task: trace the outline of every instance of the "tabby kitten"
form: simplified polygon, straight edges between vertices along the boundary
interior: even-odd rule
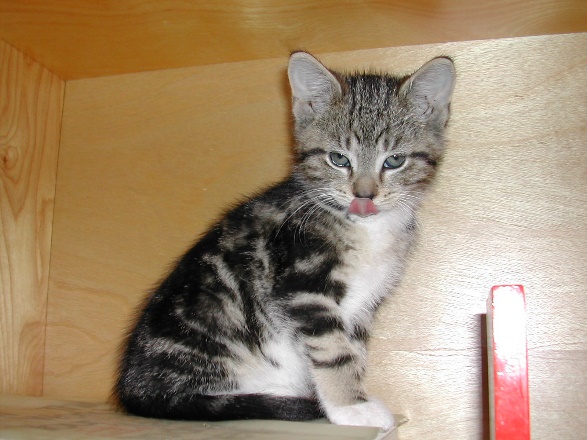
[[[451,59],[441,57],[431,60],[411,76],[401,78],[388,75],[364,74],[347,75],[330,71],[307,52],[292,53],[288,70],[293,99],[297,161],[289,178],[230,211],[187,252],[146,303],[127,341],[114,394],[125,411],[142,416],[177,419],[220,420],[237,418],[303,420],[326,416],[332,423],[393,428],[394,419],[384,404],[366,394],[362,381],[366,367],[366,346],[375,310],[399,282],[414,234],[415,213],[434,175],[442,153],[455,72]]]

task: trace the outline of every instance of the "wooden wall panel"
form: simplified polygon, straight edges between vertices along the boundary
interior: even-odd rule
[[[111,381],[116,348],[129,318],[129,311],[165,271],[169,262],[177,257],[215,217],[241,194],[249,194],[265,183],[277,180],[286,173],[288,165],[288,114],[283,60],[158,72],[68,82],[60,159],[53,247],[45,391],[49,395],[105,398]]]
[[[400,293],[390,299],[381,312],[374,343],[384,355],[373,352],[373,364],[370,381],[371,387],[384,395],[414,422],[403,430],[415,438],[473,438],[486,434],[480,422],[487,414],[482,404],[484,343],[482,320],[489,288],[492,284],[521,283],[527,287],[529,363],[532,427],[534,438],[574,439],[587,428],[587,421],[576,416],[587,409],[587,389],[578,385],[584,384],[587,364],[587,239],[587,160],[585,153],[587,134],[587,34],[577,36],[503,40],[497,42],[450,46],[446,53],[455,55],[458,75],[450,132],[451,142],[437,184],[422,213],[423,234]],[[422,59],[416,48],[410,58]]]
[[[382,308],[371,345],[370,389],[411,420],[401,431],[401,439],[482,438],[486,435],[483,374],[485,302],[492,284],[521,282],[527,290],[533,437],[570,439],[587,430],[587,419],[576,416],[585,412],[584,372],[587,365],[587,223],[587,157],[584,153],[587,129],[587,34],[578,34],[334,53],[320,57],[331,67],[411,71],[433,56],[444,54],[454,56],[458,72],[447,155],[434,190],[421,213],[422,236],[401,288]],[[134,309],[146,290],[162,276],[167,266],[230,202],[286,175],[289,151],[289,107],[285,74],[286,58],[68,82],[59,168],[50,289],[45,386],[46,395],[106,399],[112,382],[116,348]]]
[[[483,1],[457,0],[430,1],[426,0],[356,0],[350,1],[328,0],[188,0],[118,0],[114,1],[72,0],[31,1],[27,0],[0,0],[0,36],[67,79],[75,79],[134,72],[280,57],[292,50],[303,49],[321,53],[396,46],[587,31],[587,3],[583,0],[487,0]]]
[[[42,391],[47,290],[48,282],[54,195],[64,86],[63,81],[4,42],[0,40],[0,394],[40,395]]]

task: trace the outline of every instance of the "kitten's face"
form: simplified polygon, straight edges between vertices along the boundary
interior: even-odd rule
[[[314,187],[319,187],[342,209],[347,210],[355,198],[371,199],[378,211],[390,210],[401,204],[414,206],[433,175],[442,149],[442,140],[424,128],[418,119],[410,115],[410,111],[397,95],[399,85],[396,79],[377,77],[361,77],[346,80],[348,85],[340,100],[333,103],[317,120],[298,131],[299,147],[302,153],[299,169]],[[317,147],[323,152],[304,156],[303,151],[309,151]]]
[[[448,117],[449,100],[453,82],[452,62],[444,58],[430,66],[426,65],[411,77],[400,79],[388,76],[372,75],[334,76],[307,54],[302,54],[297,66],[290,64],[290,79],[294,93],[294,110],[299,156],[297,171],[313,189],[317,198],[334,209],[354,219],[375,215],[398,208],[416,207],[434,174],[443,149],[443,133]]]

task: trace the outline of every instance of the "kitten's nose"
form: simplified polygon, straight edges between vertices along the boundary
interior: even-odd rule
[[[373,199],[377,195],[378,191],[378,187],[377,183],[374,179],[365,177],[360,177],[353,183],[353,194],[358,198],[364,198]]]

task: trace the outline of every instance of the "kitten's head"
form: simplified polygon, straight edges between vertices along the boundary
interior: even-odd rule
[[[434,175],[443,150],[445,129],[449,116],[450,104],[455,78],[454,63],[448,58],[442,57],[431,60],[412,75],[403,78],[387,75],[363,74],[344,75],[330,71],[308,53],[296,52],[291,55],[288,71],[292,91],[298,159],[294,172],[324,204],[354,219],[407,206],[415,208]]]

